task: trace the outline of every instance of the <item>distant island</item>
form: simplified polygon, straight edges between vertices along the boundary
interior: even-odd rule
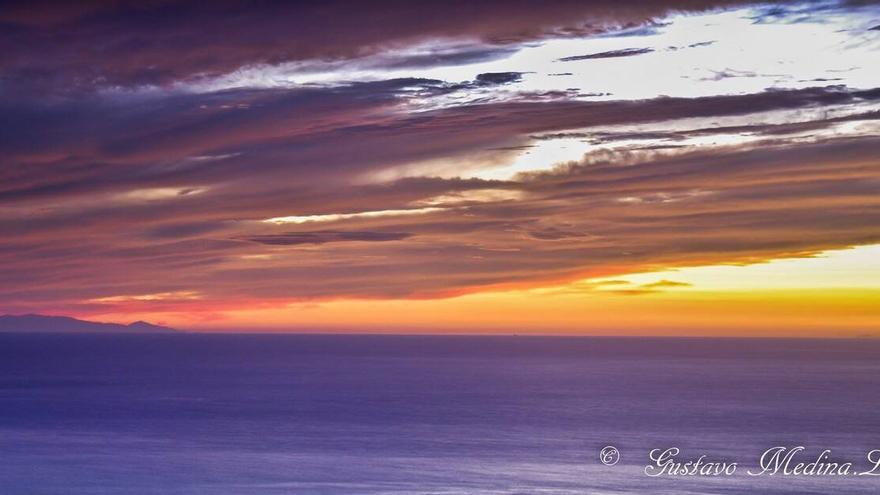
[[[32,314],[25,315],[0,315],[0,333],[81,333],[104,334],[143,334],[148,333],[152,334],[159,333],[165,334],[178,332],[177,330],[167,327],[151,324],[143,321],[139,321],[126,325],[122,324],[93,322],[62,316],[52,316]]]

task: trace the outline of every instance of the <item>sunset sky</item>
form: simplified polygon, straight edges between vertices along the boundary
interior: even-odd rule
[[[880,4],[865,2],[748,3],[692,0],[622,1],[332,2],[14,2],[0,7],[0,313],[41,313],[117,322],[143,320],[194,330],[595,334],[599,335],[880,336]]]

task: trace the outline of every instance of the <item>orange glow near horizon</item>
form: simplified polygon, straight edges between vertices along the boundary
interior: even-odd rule
[[[584,280],[548,287],[472,293],[456,297],[435,299],[343,299],[276,304],[268,303],[242,308],[181,313],[149,312],[100,315],[100,319],[111,321],[150,320],[194,331],[330,332],[355,333],[469,333],[623,335],[677,335],[845,337],[879,336],[880,308],[880,266],[880,244],[824,253],[816,257],[777,260],[745,266],[727,265],[695,267]]]

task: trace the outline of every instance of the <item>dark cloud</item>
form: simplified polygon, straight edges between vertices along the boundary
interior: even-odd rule
[[[843,116],[796,122],[789,122],[777,124],[755,124],[732,126],[721,126],[670,131],[614,132],[575,132],[542,134],[531,136],[537,140],[570,139],[580,139],[595,145],[634,140],[657,141],[679,141],[691,137],[715,135],[746,134],[769,136],[780,136],[826,129],[837,123],[847,122],[870,121],[880,119],[880,111],[869,111],[871,112],[857,113]]]
[[[397,232],[339,231],[310,231],[306,232],[290,232],[282,234],[261,235],[245,237],[244,239],[254,242],[270,245],[322,244],[336,242],[358,241],[363,242],[381,242],[402,240],[412,236],[412,234]]]
[[[483,86],[501,85],[521,81],[523,72],[502,72],[500,73],[484,73],[476,76],[476,84]]]
[[[588,2],[572,0],[504,2],[489,1],[476,3],[461,0],[439,3],[417,3],[398,0],[386,0],[368,5],[335,0],[319,2],[250,2],[242,0],[224,0],[208,3],[192,1],[119,3],[96,0],[69,5],[53,1],[6,2],[0,16],[0,71],[5,88],[39,92],[74,91],[88,88],[164,84],[231,73],[244,66],[314,60],[335,61],[382,53],[390,46],[428,42],[438,39],[479,40],[486,44],[499,46],[551,36],[582,36],[627,27],[637,28],[672,10],[701,10],[737,2],[688,0],[640,2],[637,6],[603,0]],[[490,52],[480,52],[465,46],[460,54],[443,53],[434,61],[439,65],[494,56]],[[402,63],[420,65],[431,64],[431,56]]]
[[[224,228],[228,226],[225,222],[217,222],[208,221],[204,222],[168,223],[148,230],[147,236],[158,239],[183,239],[220,231]]]
[[[629,48],[584,55],[561,57],[558,61],[564,62],[597,59],[628,57],[649,53],[655,51],[650,48]]]

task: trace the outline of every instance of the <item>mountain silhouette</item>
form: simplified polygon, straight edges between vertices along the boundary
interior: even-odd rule
[[[52,316],[33,314],[25,315],[0,315],[0,332],[43,333],[86,333],[119,334],[170,333],[174,333],[178,330],[167,327],[152,324],[142,321],[138,321],[127,325],[121,324],[93,322],[62,316]]]

